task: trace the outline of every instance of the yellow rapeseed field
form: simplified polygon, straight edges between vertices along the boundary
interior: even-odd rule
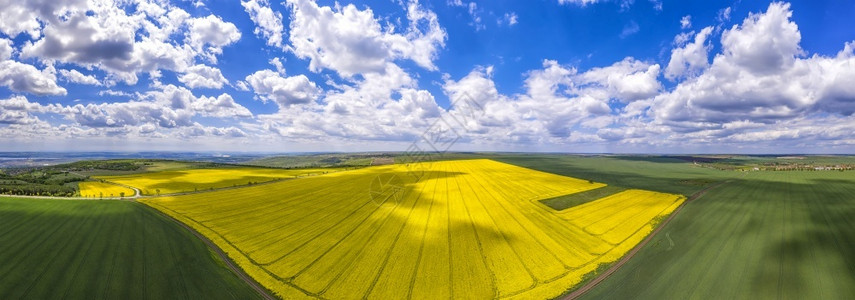
[[[147,198],[142,201],[190,225],[219,245],[249,274],[283,298],[372,299],[518,298],[531,299],[555,297],[577,284],[600,264],[614,262],[640,242],[654,227],[654,219],[668,214],[685,200],[681,196],[638,190],[630,190],[557,213],[537,200],[598,188],[603,184],[528,169],[490,160],[463,160],[404,165],[381,166],[333,173],[260,186],[170,197]]]
[[[199,191],[259,183],[281,179],[292,178],[300,176],[317,175],[340,170],[332,168],[326,169],[277,169],[242,167],[220,168],[195,169],[153,172],[128,175],[108,176],[99,176],[95,178],[138,188],[143,195],[156,195],[158,190],[162,194],[168,194]]]
[[[117,185],[108,183],[90,181],[85,182],[80,182],[78,185],[81,197],[94,198],[105,198],[120,197],[123,192],[125,197],[135,196],[135,193],[132,189]]]

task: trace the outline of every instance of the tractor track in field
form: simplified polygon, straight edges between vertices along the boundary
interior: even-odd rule
[[[665,227],[688,203],[697,199],[704,195],[710,190],[732,181],[733,180],[726,180],[707,187],[691,195],[674,211],[664,220],[641,242],[625,255],[617,262],[612,265],[604,272],[583,286],[564,296],[559,298],[563,300],[572,300],[577,299],[592,289],[620,269],[625,264],[650,241],[658,234],[661,229]]]
[[[154,211],[158,214],[165,217],[174,222],[191,233],[215,252],[231,271],[254,290],[263,298],[269,300],[279,299],[274,296],[265,288],[246,273],[239,267],[235,263],[224,251],[209,239],[191,227],[159,210],[144,204],[137,203]]]

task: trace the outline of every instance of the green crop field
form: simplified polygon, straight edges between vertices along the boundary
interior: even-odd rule
[[[517,155],[496,155],[494,159],[525,167],[567,176],[571,176],[605,183],[609,185],[689,195],[717,182],[739,175],[738,172],[717,170],[695,166],[682,160],[660,157],[614,156],[590,156],[531,154],[519,154]]]
[[[55,200],[0,198],[0,299],[253,299],[261,297],[224,266],[222,262],[199,240],[189,232],[146,206],[137,203],[117,201]]]
[[[581,177],[623,186],[691,194],[717,182],[727,182],[708,191],[703,197],[686,203],[685,208],[625,265],[581,298],[586,299],[687,299],[700,298],[741,299],[846,299],[855,294],[855,171],[785,171],[753,172],[721,171],[696,167],[686,162],[679,163],[661,159],[629,159],[614,157],[587,157],[536,155],[500,156],[500,160],[542,170]]]
[[[585,207],[596,205],[598,200],[637,189],[686,195],[703,195],[685,202],[684,207],[624,264],[612,261],[589,269],[594,270],[565,285],[546,280],[541,283],[555,285],[552,295],[583,286],[581,299],[685,299],[704,298],[745,299],[846,299],[855,294],[855,174],[852,170],[792,171],[746,171],[716,167],[726,163],[693,162],[691,157],[623,156],[581,156],[550,154],[451,154],[438,159],[483,157],[523,167],[576,178],[585,185],[603,183],[608,185],[568,195],[545,193],[542,199],[521,197],[553,207],[555,215],[575,224],[599,210],[579,213]],[[145,204],[123,201],[0,199],[0,299],[80,298],[200,298],[207,299],[260,297],[195,236]],[[293,222],[292,215],[313,222],[308,213],[348,213],[342,209],[299,212],[302,206],[278,206],[285,195],[309,207],[368,201],[371,175],[358,184],[344,179],[390,165],[345,172],[320,173],[267,185],[259,185],[170,197],[145,197],[142,202],[172,207],[192,206],[202,212],[213,209],[228,217],[203,219],[243,245],[256,246],[255,240],[280,239],[278,231],[303,232],[299,228],[276,226],[277,222]],[[119,176],[115,178],[158,180],[135,185],[150,189],[153,185],[170,192],[167,185],[216,183],[234,176],[240,182],[247,180],[241,169],[273,177],[307,170],[260,169],[239,167],[199,168],[175,165],[184,169]],[[356,268],[361,260],[353,259],[339,270],[355,281],[330,290],[344,291],[363,284],[355,271],[382,274],[372,268]],[[460,171],[461,165],[450,161],[431,165],[457,169],[456,181],[476,175],[486,181],[497,180],[502,172]],[[739,164],[779,165],[794,158],[739,158]],[[808,157],[798,160],[850,164],[846,157]],[[585,286],[615,265],[621,267],[590,290]],[[339,280],[301,272],[296,284],[321,280]],[[279,254],[275,247],[295,247],[290,243],[279,243],[250,254]],[[500,192],[498,187],[477,192],[460,190],[461,195],[480,195]],[[373,242],[354,245],[371,245],[383,253],[391,250]],[[249,225],[247,234],[235,235],[233,228],[242,229]],[[529,175],[519,175],[514,183],[534,179]],[[278,285],[256,278],[271,290]],[[441,191],[460,186],[450,181]],[[321,238],[312,243],[331,243],[335,241]],[[555,181],[528,185],[540,188]],[[232,256],[246,270],[245,260]],[[256,216],[239,215],[241,211],[254,212]],[[316,255],[316,248],[307,249],[307,255]],[[290,283],[291,275],[276,279]],[[317,296],[303,291],[294,295]],[[411,258],[401,251],[401,261]],[[347,298],[344,292],[331,299]],[[513,194],[528,190],[515,188]],[[563,243],[577,248],[579,243]],[[374,290],[394,290],[376,286]],[[451,199],[471,199],[463,196]]]
[[[585,295],[587,299],[686,299],[711,295],[724,299],[845,299],[855,295],[855,173],[830,171],[794,171],[790,172],[755,172],[711,190],[700,199],[691,202],[661,231],[667,235],[659,235],[616,273]]]

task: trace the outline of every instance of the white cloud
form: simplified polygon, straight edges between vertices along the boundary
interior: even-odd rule
[[[39,3],[17,4],[8,9],[31,9],[34,13],[29,14],[29,18],[38,20],[46,23],[42,31],[42,38],[25,45],[22,50],[22,56],[27,57],[39,57],[86,64],[91,64],[103,61],[109,61],[113,62],[129,60],[134,49],[135,31],[138,20],[127,17],[121,9],[111,4],[102,3],[77,1],[66,5],[53,5]],[[91,11],[91,16],[87,15],[87,11]]]
[[[27,130],[38,130],[30,133],[44,135],[54,134],[61,136],[71,130],[75,133],[84,132],[88,135],[99,135],[103,136],[126,135],[132,133],[151,133],[158,129],[167,131],[182,128],[203,126],[191,119],[197,115],[220,118],[248,118],[253,116],[248,109],[236,103],[230,95],[222,93],[219,97],[194,96],[189,90],[168,84],[160,89],[136,95],[134,100],[123,102],[78,104],[67,106],[56,104],[45,105],[35,102],[31,102],[22,95],[0,101],[0,123],[11,124],[42,124],[36,127],[28,127]],[[57,114],[74,123],[54,126],[41,121],[34,114]]]
[[[574,4],[582,6],[585,6],[589,4],[593,4],[598,2],[602,2],[604,0],[558,0],[559,5],[560,4]]]
[[[187,68],[194,65],[197,58],[203,58],[215,63],[223,47],[236,41],[240,35],[235,26],[213,15],[201,18],[191,18],[187,12],[166,2],[152,0],[117,1],[5,2],[2,12],[10,18],[0,18],[0,23],[35,24],[27,25],[0,24],[0,30],[11,35],[28,32],[34,40],[23,42],[20,53],[21,59],[36,58],[46,64],[59,63],[71,63],[88,69],[97,68],[106,72],[104,83],[109,86],[122,82],[136,85],[139,73],[146,72],[156,78],[162,69],[182,73]],[[187,35],[183,41],[178,38]]]
[[[62,68],[59,72],[65,80],[75,83],[87,85],[101,85],[100,81],[94,76],[90,75],[85,75],[78,71],[74,69],[66,70]]]
[[[130,97],[134,96],[133,94],[122,91],[113,90],[109,89],[105,89],[107,90],[102,90],[98,92],[99,97],[100,96],[106,96],[104,95],[116,97],[118,96],[123,97]]]
[[[188,34],[189,44],[199,52],[203,52],[207,51],[209,60],[216,62],[216,55],[222,54],[222,47],[232,44],[240,39],[241,33],[233,23],[223,21],[220,17],[212,15],[202,18],[192,18],[187,21],[189,28]]]
[[[57,109],[57,105],[52,105],[44,106],[38,103],[30,102],[25,96],[14,96],[7,99],[0,99],[0,124],[32,124],[41,122],[38,117],[30,115],[30,113],[41,113]]]
[[[652,4],[654,9],[658,11],[662,11],[663,9],[663,5],[662,0],[650,0],[651,4]]]
[[[281,48],[283,45],[283,39],[284,27],[281,13],[272,10],[268,1],[266,0],[251,0],[247,1],[241,1],[241,4],[249,15],[251,19],[256,25],[254,33],[266,39],[266,44],[272,46]]]
[[[64,95],[67,93],[66,89],[57,85],[55,75],[47,70],[40,71],[32,65],[26,64],[11,60],[0,61],[0,86],[5,86],[15,92],[25,92],[37,95]]]
[[[344,77],[349,77],[355,74],[381,72],[386,69],[386,64],[397,59],[409,59],[429,70],[436,69],[433,61],[439,48],[444,46],[446,35],[444,30],[440,27],[436,16],[433,12],[424,10],[415,1],[407,4],[407,18],[410,24],[404,33],[396,33],[397,28],[390,24],[382,26],[371,9],[360,10],[351,4],[341,7],[318,6],[313,0],[288,0],[288,5],[292,12],[290,27],[291,50],[297,57],[310,60],[309,69],[315,73],[325,68],[334,70]]]
[[[616,99],[623,102],[628,102],[650,98],[658,94],[662,88],[661,84],[657,79],[660,72],[660,66],[657,64],[650,64],[628,57],[623,60],[615,63],[611,66],[599,68],[593,68],[577,76],[578,77],[573,80],[577,82],[579,93],[606,100],[611,99]]]
[[[239,90],[244,91],[248,91],[250,90],[249,87],[245,81],[239,80],[235,85],[235,87]]]
[[[0,61],[9,60],[12,56],[14,52],[14,49],[12,45],[12,41],[4,38],[0,38]]]
[[[202,115],[223,118],[234,118],[238,117],[243,118],[248,118],[252,117],[252,113],[246,108],[236,103],[230,95],[224,93],[217,97],[199,97],[190,105],[194,110],[201,113]]]
[[[726,56],[735,63],[745,67],[751,72],[768,74],[780,71],[792,65],[798,55],[802,53],[799,43],[801,36],[797,25],[789,20],[792,14],[787,3],[772,3],[766,13],[758,14],[751,14],[740,26],[736,25],[723,33],[721,42]]]
[[[732,11],[732,8],[730,7],[726,7],[726,8],[719,10],[718,14],[717,15],[717,20],[720,22],[725,22],[730,20],[730,16]]]
[[[694,38],[694,42],[686,44],[679,48],[674,48],[671,53],[669,63],[665,70],[665,77],[672,80],[682,77],[696,75],[703,70],[709,65],[708,57],[708,53],[711,49],[711,45],[707,43],[707,39],[712,32],[713,27],[706,27],[699,32]]]
[[[715,56],[711,65],[700,75],[679,84],[673,91],[657,96],[651,111],[656,119],[688,131],[694,131],[738,121],[748,121],[761,124],[774,124],[806,116],[818,112],[849,115],[855,112],[852,102],[855,97],[855,88],[845,82],[849,78],[855,78],[855,64],[851,44],[847,44],[842,51],[833,57],[815,55],[802,59],[803,51],[799,45],[801,36],[795,23],[790,21],[791,12],[787,3],[772,3],[764,14],[752,14],[742,23],[724,32],[722,38],[723,52]]]
[[[692,27],[691,16],[692,15],[687,15],[683,17],[680,19],[681,29],[688,29]]]
[[[609,105],[612,101],[632,102],[652,98],[663,88],[657,80],[660,67],[629,58],[606,67],[596,68],[580,73],[574,68],[562,65],[555,61],[545,60],[542,68],[528,72],[525,82],[525,94],[509,96],[500,94],[491,78],[490,68],[477,68],[459,81],[447,80],[442,87],[450,99],[470,99],[483,108],[483,113],[473,120],[469,117],[468,129],[473,138],[503,143],[551,144],[602,141],[596,134],[596,129],[613,123],[615,118]],[[450,114],[455,117],[459,113],[457,107],[452,107]]]
[[[284,75],[286,72],[285,68],[281,60],[277,57],[270,60],[269,59],[269,63],[275,67],[278,73]]]
[[[12,38],[16,37],[22,33],[27,33],[33,39],[40,38],[42,25],[37,18],[38,14],[42,8],[37,5],[44,5],[46,9],[51,11],[58,10],[65,10],[71,7],[75,7],[84,1],[68,1],[64,3],[60,1],[46,1],[46,3],[4,0],[0,4],[0,31]]]
[[[454,1],[448,1],[447,3],[449,6],[465,8],[471,20],[468,24],[473,27],[478,31],[486,29],[486,25],[482,24],[482,19],[480,15],[483,10],[479,10],[476,2],[464,2],[460,0],[456,0]],[[499,22],[499,26],[503,20],[502,20],[500,17]]]
[[[626,38],[640,31],[640,26],[634,21],[630,21],[630,23],[626,24],[623,28],[619,36],[622,39]]]
[[[314,82],[310,81],[305,75],[300,75],[288,77],[283,77],[278,73],[269,69],[258,71],[246,77],[245,80],[254,91],[264,101],[272,101],[276,103],[281,107],[286,107],[299,104],[307,104],[313,102],[319,95],[321,91]]]
[[[361,141],[409,142],[417,138],[422,131],[444,112],[437,104],[431,92],[416,89],[417,83],[409,74],[395,64],[387,64],[387,69],[382,72],[364,74],[365,77],[350,84],[332,84],[335,88],[318,95],[318,100],[298,105],[280,106],[278,113],[257,116],[261,124],[247,125],[260,135],[271,134],[275,136],[286,137],[290,140],[307,142],[328,141],[346,142]],[[276,73],[267,69],[264,73],[275,78]]]
[[[515,12],[511,12],[509,13],[505,13],[503,17],[502,17],[497,20],[497,24],[501,25],[503,24],[507,24],[508,26],[512,26],[517,24],[518,22],[518,17],[516,13]]]
[[[187,69],[185,74],[179,76],[178,80],[191,89],[200,88],[209,88],[218,89],[222,88],[224,84],[228,84],[228,80],[224,77],[219,69],[204,65],[196,65]]]

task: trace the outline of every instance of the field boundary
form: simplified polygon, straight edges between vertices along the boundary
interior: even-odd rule
[[[701,197],[706,194],[707,191],[732,181],[733,180],[726,180],[705,188],[691,195],[664,220],[656,226],[656,228],[643,240],[625,255],[617,262],[615,263],[604,272],[595,278],[579,288],[568,294],[559,298],[563,300],[573,300],[577,299],[595,287],[618,270],[625,264],[651,240],[666,226],[688,203]]]
[[[137,202],[137,204],[155,212],[160,215],[165,217],[187,230],[215,252],[231,271],[258,293],[263,298],[269,300],[279,299],[272,295],[273,294],[245,272],[219,247],[209,239],[199,232],[188,225],[161,211],[145,204]]]

